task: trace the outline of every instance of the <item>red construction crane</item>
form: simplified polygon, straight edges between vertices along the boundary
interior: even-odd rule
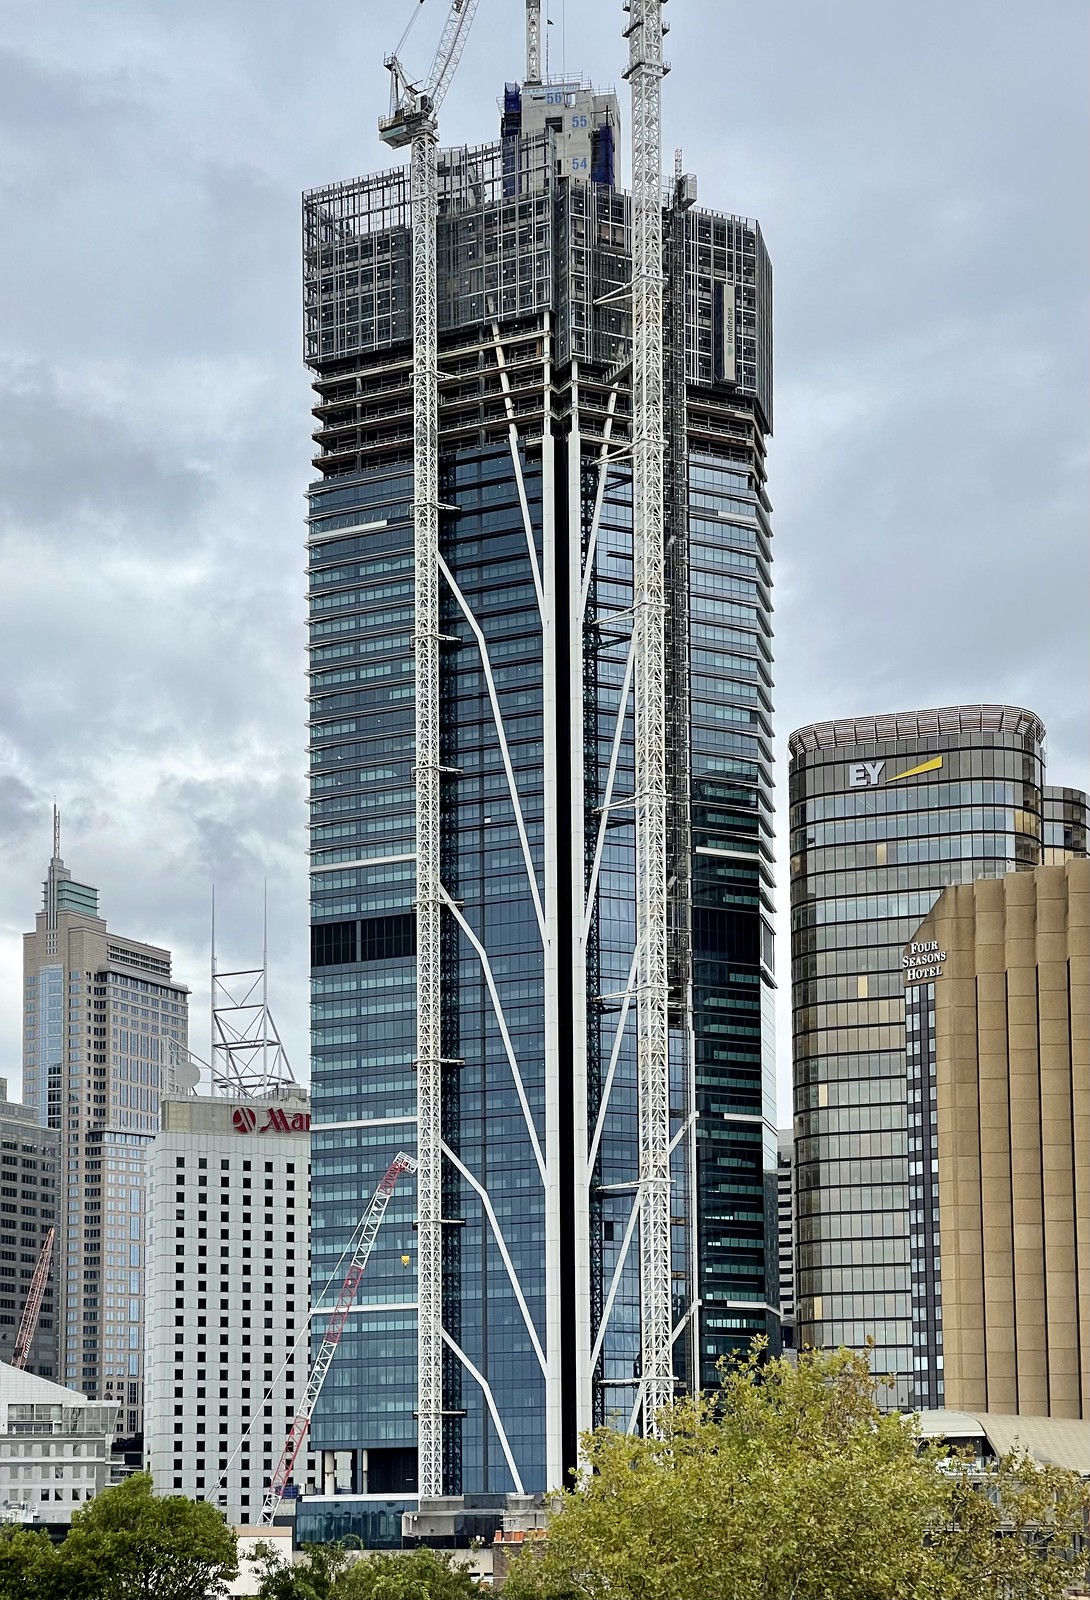
[[[270,1480],[259,1521],[263,1525],[270,1525],[287,1488],[310,1425],[312,1415],[337,1348],[346,1321],[354,1301],[379,1229],[399,1177],[416,1170],[417,1160],[401,1151],[390,1165],[375,1192],[362,1219],[353,1258],[344,1279],[336,1307],[329,1319],[321,1345],[312,1367],[305,1392],[287,1438],[282,1455]]]
[[[42,1246],[29,1290],[15,1344],[11,1366],[21,1370],[25,1367],[37,1327],[49,1271],[56,1233],[56,1229],[51,1227]]]

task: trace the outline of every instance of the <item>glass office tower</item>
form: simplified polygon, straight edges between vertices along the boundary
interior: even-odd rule
[[[637,927],[634,874],[630,420],[630,201],[615,183],[619,120],[615,98],[576,82],[507,87],[498,142],[439,154],[440,467],[444,1141],[444,1493],[461,1497],[539,1491],[563,1480],[580,1428],[607,1421],[625,1427],[639,1402],[640,1306],[634,975]],[[668,699],[674,1342],[679,1387],[714,1381],[716,1359],[760,1333],[778,1343],[772,993],[770,531],[764,457],[771,416],[771,270],[756,223],[696,208],[690,177],[677,183],[665,209],[669,694]],[[319,1309],[332,1303],[341,1254],[387,1162],[415,1142],[414,626],[410,177],[403,167],[307,194],[304,201],[306,358],[314,376],[317,455],[310,504],[313,1022],[313,1295]],[[355,1528],[381,1538],[362,1497],[411,1497],[416,1490],[416,1201],[410,1186],[396,1192],[314,1421],[313,1447],[337,1453],[338,1515],[308,1524],[318,1536]]]
[[[1045,790],[1044,727],[1033,713],[1013,706],[963,706],[815,724],[790,736],[791,913],[797,1228],[797,1316],[799,1345],[860,1347],[875,1339],[874,1371],[896,1377],[890,1403],[909,1407],[913,1401],[909,1162],[902,952],[945,886],[1037,867],[1044,857],[1048,812],[1075,827],[1076,791]]]

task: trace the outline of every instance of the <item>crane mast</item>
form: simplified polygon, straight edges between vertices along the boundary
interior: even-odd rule
[[[644,1433],[655,1432],[657,1415],[673,1398],[670,1200],[667,897],[666,689],[664,503],[662,194],[661,189],[661,82],[664,74],[662,0],[629,0],[627,29],[632,116],[632,393],[636,855],[638,952],[638,1083],[642,1398]]]
[[[334,1357],[382,1222],[399,1178],[417,1167],[416,1159],[400,1151],[381,1180],[364,1215],[352,1261],[343,1281],[337,1304],[328,1322],[322,1342],[311,1369],[306,1389],[290,1430],[280,1459],[270,1479],[259,1521],[261,1525],[270,1525],[282,1500],[307,1434],[315,1407]]]
[[[395,55],[385,62],[391,74],[391,113],[378,124],[381,138],[395,149],[411,143],[411,184],[413,344],[415,781],[417,956],[418,1265],[418,1467],[420,1497],[438,1497],[443,1493],[442,1186],[441,1119],[442,1063],[441,1018],[441,931],[439,686],[438,385],[436,228],[438,211],[437,112],[463,50],[478,0],[453,0],[425,87],[411,85]]]
[[[525,39],[526,49],[525,82],[532,84],[541,83],[541,0],[526,0],[525,9]]]
[[[39,1319],[55,1241],[56,1229],[51,1226],[43,1243],[32,1279],[16,1339],[11,1363],[12,1367],[22,1370],[28,1358]]]

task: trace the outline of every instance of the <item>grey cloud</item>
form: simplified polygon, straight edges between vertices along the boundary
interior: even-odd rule
[[[303,851],[302,492],[310,475],[306,381],[300,366],[298,191],[386,163],[373,128],[387,89],[381,61],[405,20],[374,0],[334,16],[288,0],[160,5],[151,0],[56,0],[47,7],[9,7],[0,72],[0,170],[9,245],[0,266],[1,500],[14,533],[0,552],[0,727],[23,821],[0,864],[0,1040],[17,1050],[18,936],[37,906],[54,791],[65,808],[68,864],[97,883],[115,925],[174,945],[178,970],[204,992],[209,880],[216,879],[226,949],[251,959],[267,873],[278,1014],[297,1064],[306,1056],[306,863]],[[967,698],[1029,703],[1049,724],[1052,777],[1087,783],[1085,341],[1087,149],[1083,72],[1090,17],[1082,0],[1056,0],[1031,10],[1013,0],[925,0],[910,10],[863,0],[772,0],[758,9],[712,0],[671,0],[664,159],[680,143],[707,205],[760,217],[776,269],[777,430],[769,458],[778,563],[778,725]],[[502,83],[521,71],[520,8],[510,0],[485,0],[442,117],[447,142],[490,139]],[[627,120],[621,6],[552,5],[551,60],[617,85]],[[419,21],[412,62],[424,66],[443,5]]]
[[[136,538],[143,545],[185,525],[210,492],[207,476],[198,466],[178,460],[169,450],[133,435],[122,418],[104,416],[64,395],[50,366],[20,362],[0,365],[0,532],[25,536],[28,527],[87,553],[101,544]]]
[[[31,788],[19,778],[11,774],[0,774],[0,836],[5,850],[10,850],[15,844],[28,844],[37,827],[38,819],[37,798]]]

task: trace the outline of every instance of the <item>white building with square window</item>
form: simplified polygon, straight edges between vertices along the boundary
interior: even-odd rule
[[[117,1426],[119,1407],[115,1404],[95,1403],[82,1394],[25,1371],[0,1362],[0,1519],[47,1523],[68,1523],[73,1513],[111,1483],[112,1471],[110,1454]]]
[[[309,1103],[304,1090],[288,1083],[271,1094],[250,1099],[181,1095],[162,1098],[161,1127],[148,1160],[149,1242],[146,1341],[145,1461],[159,1493],[181,1493],[218,1504],[232,1524],[254,1523],[308,1376],[309,1169]]]

